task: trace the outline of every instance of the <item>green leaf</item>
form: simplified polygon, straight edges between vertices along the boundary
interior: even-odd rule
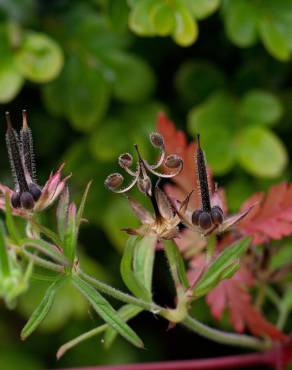
[[[198,36],[198,25],[195,19],[192,18],[191,14],[187,8],[178,4],[177,3],[174,9],[175,15],[175,25],[173,33],[173,38],[179,45],[184,47],[189,46],[197,40]]]
[[[14,99],[21,89],[23,85],[24,81],[22,76],[17,70],[12,62],[8,63],[0,63],[0,103],[3,104],[7,103]]]
[[[236,155],[234,140],[234,135],[236,131],[236,121],[237,123],[236,106],[234,100],[228,94],[219,92],[211,96],[207,101],[191,110],[188,117],[188,131],[194,136],[198,133],[200,133],[202,140],[202,145],[205,151],[208,164],[209,164],[215,174],[222,175],[228,173],[235,163]]]
[[[154,29],[156,34],[160,36],[166,36],[166,35],[170,34],[173,29],[175,24],[175,20],[174,13],[169,4],[167,3],[161,2],[157,2],[157,3],[153,5],[150,12],[149,17]]]
[[[288,159],[286,150],[283,144],[277,136],[270,130],[264,127],[249,127],[239,132],[237,139],[237,153],[240,163],[245,170],[254,176],[261,177],[271,178],[279,176],[287,165]]]
[[[127,321],[133,318],[143,311],[141,308],[130,304],[128,304],[123,306],[117,311],[123,320]],[[104,344],[107,349],[110,348],[110,347],[118,334],[118,332],[111,327],[109,327],[106,331],[104,337]]]
[[[28,321],[24,327],[21,332],[21,339],[23,340],[27,338],[41,323],[47,315],[49,311],[53,304],[55,296],[58,290],[62,285],[67,278],[62,277],[49,286],[43,298],[40,303],[34,311]]]
[[[69,190],[67,185],[60,196],[57,209],[57,215],[56,213],[57,219],[58,232],[62,242],[64,239],[68,212],[69,202]]]
[[[283,113],[283,107],[280,100],[274,95],[268,92],[261,90],[251,90],[244,96],[241,102],[240,108],[240,112],[241,116],[249,122],[253,124],[266,124],[271,125],[278,121],[281,117]]]
[[[68,261],[66,257],[63,254],[56,246],[49,243],[41,239],[32,239],[26,238],[21,241],[21,247],[25,249],[28,248],[33,248],[50,257],[57,262],[60,263],[65,266],[68,265]]]
[[[119,99],[125,102],[139,102],[148,98],[153,91],[155,83],[155,77],[150,67],[141,59],[134,55],[129,54],[116,50],[115,50],[108,53],[103,59],[106,63],[108,67],[112,69],[114,75],[113,80],[113,94]]]
[[[275,22],[272,17],[264,16],[259,22],[259,30],[263,43],[269,52],[276,58],[282,61],[287,61],[290,55],[289,42],[282,27],[281,23]]]
[[[189,284],[187,276],[184,262],[180,252],[174,242],[170,240],[166,240],[164,241],[163,241],[165,253],[166,253],[169,264],[170,269],[175,283],[176,287],[181,284],[185,289],[189,288]]]
[[[126,0],[108,0],[106,6],[107,4],[107,13],[111,22],[111,26],[115,32],[124,32],[127,30],[128,20],[129,9]]]
[[[258,16],[257,9],[253,3],[245,0],[238,0],[234,1],[226,1],[224,17],[225,15],[225,25],[227,34],[231,41],[237,45],[241,47],[245,47],[250,46],[256,42],[257,38],[257,18]]]
[[[152,279],[154,262],[157,239],[157,236],[145,236],[137,243],[134,250],[133,269],[134,273],[137,278],[146,289],[149,293],[150,298],[152,295]]]
[[[9,276],[10,272],[10,264],[8,252],[6,243],[5,239],[6,235],[6,232],[2,220],[0,220],[0,276],[5,277]]]
[[[47,82],[57,77],[59,74],[63,66],[63,54],[61,49],[56,42],[45,34],[33,32],[28,32],[25,36],[18,51],[15,53],[15,60],[16,66],[20,73],[22,73],[24,77],[34,82]]]
[[[229,278],[237,271],[238,267],[238,260],[246,251],[250,244],[250,238],[244,238],[230,246],[225,249],[211,264],[208,269],[199,280],[194,289],[194,296],[199,297],[206,294],[217,285],[220,281],[224,279]]]
[[[10,237],[19,245],[21,239],[20,236],[19,232],[15,224],[14,219],[12,213],[11,205],[11,201],[9,196],[7,192],[5,199],[5,214],[6,226]]]
[[[76,275],[72,275],[72,280],[73,284],[90,303],[95,310],[101,317],[104,321],[114,329],[122,336],[134,345],[141,348],[143,347],[143,343],[137,335],[125,322],[102,295],[91,286]]]
[[[76,251],[77,235],[77,227],[76,210],[76,206],[73,202],[69,205],[68,212],[68,216],[66,228],[64,236],[64,242],[63,244],[64,254],[72,264],[73,260],[74,261]]]
[[[153,26],[150,20],[150,16],[151,9],[157,2],[157,0],[140,0],[135,4],[133,9],[129,17],[129,26],[131,30],[141,36],[151,36],[155,34],[155,31]]]
[[[121,261],[120,270],[122,278],[125,284],[128,288],[134,295],[147,301],[151,301],[151,293],[138,278],[133,270],[133,262],[135,251],[136,246],[139,242],[139,239],[136,237],[129,237],[124,250],[123,256]]]
[[[91,185],[91,183],[90,181],[87,185],[82,197],[80,205],[77,212],[77,219],[76,221],[77,225],[77,229],[78,229],[82,221],[83,216],[86,203],[86,202]]]
[[[30,221],[32,222],[34,227],[35,227],[43,234],[48,238],[55,244],[62,247],[63,245],[62,241],[56,233],[48,228],[39,223],[33,219]]]
[[[193,13],[197,19],[203,19],[209,16],[213,13],[219,8],[220,4],[220,0],[184,0],[185,5],[188,6]]]

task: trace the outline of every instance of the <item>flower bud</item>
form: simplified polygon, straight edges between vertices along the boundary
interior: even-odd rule
[[[133,158],[131,154],[127,153],[125,153],[120,155],[118,160],[119,164],[122,168],[126,168],[131,166],[133,162]]]
[[[150,134],[150,140],[153,146],[157,148],[163,148],[164,146],[164,140],[162,135],[156,132]]]
[[[113,190],[114,190],[120,186],[123,182],[124,179],[122,175],[118,173],[113,173],[108,176],[105,181],[105,185],[108,189]]]
[[[152,185],[151,181],[149,177],[145,177],[147,178],[139,179],[137,183],[138,188],[141,192],[150,196],[151,196],[152,190]]]
[[[169,168],[170,168],[174,169],[180,167],[183,162],[180,156],[179,156],[175,154],[170,154],[172,155],[168,155],[165,161],[165,165]]]

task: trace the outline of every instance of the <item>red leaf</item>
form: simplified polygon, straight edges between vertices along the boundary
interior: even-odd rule
[[[245,218],[239,223],[237,227],[243,234],[254,236],[253,243],[258,244],[274,239],[280,239],[285,236],[292,234],[292,184],[282,183],[271,187],[266,196],[262,193],[256,193],[243,204],[242,209],[258,201],[258,203],[246,218]]]
[[[217,320],[221,319],[223,313],[226,307],[228,310],[231,323],[237,332],[242,333],[247,328],[253,335],[263,337],[268,337],[274,340],[284,341],[288,338],[273,325],[266,320],[257,309],[253,306],[251,297],[246,288],[253,286],[253,278],[247,270],[242,268],[230,279],[222,282],[207,295],[207,302],[211,309],[212,314]]]

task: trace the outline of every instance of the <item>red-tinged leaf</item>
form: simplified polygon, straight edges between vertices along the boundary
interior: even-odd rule
[[[251,297],[247,290],[247,288],[253,285],[253,281],[252,277],[247,270],[242,268],[230,279],[222,282],[207,295],[207,302],[211,309],[213,316],[218,320],[220,320],[225,309],[228,309],[228,311],[231,323],[237,332],[241,333],[247,328],[253,335],[261,337],[268,337],[274,340],[284,341],[288,338],[273,325],[267,321],[257,309],[253,306]]]
[[[195,164],[195,142],[188,143],[185,133],[181,130],[177,130],[173,122],[169,120],[165,114],[161,112],[158,114],[157,123],[156,127],[158,132],[163,136],[166,152],[168,154],[175,154],[179,155],[182,159],[184,163],[183,169],[178,176],[176,176],[173,180],[174,183],[179,186],[182,195],[181,199],[185,197],[190,191],[192,191],[197,184],[197,178]],[[199,204],[198,193],[192,198],[196,206],[200,205]]]
[[[253,203],[257,202],[254,208],[237,226],[238,230],[244,234],[253,236],[253,244],[259,244],[271,240],[281,239],[281,238],[292,234],[292,184],[281,183],[271,187],[266,196],[262,193],[256,193],[243,204],[242,209],[245,208]]]

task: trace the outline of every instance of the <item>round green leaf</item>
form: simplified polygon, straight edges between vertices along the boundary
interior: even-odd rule
[[[150,20],[149,14],[153,5],[157,4],[157,0],[140,0],[135,4],[133,9],[129,17],[129,26],[131,30],[139,35],[144,36],[151,36],[155,34],[155,31],[153,26]]]
[[[141,59],[134,55],[127,54],[116,50],[107,54],[105,58],[108,67],[112,68],[114,76],[113,91],[114,95],[119,99],[126,102],[137,102],[142,101],[149,97],[153,90],[155,82],[155,77],[150,67]]]
[[[247,93],[243,98],[241,103],[240,110],[242,117],[251,123],[256,123],[268,124],[270,125],[278,121],[281,117],[283,113],[283,107],[280,100],[274,95],[268,92],[261,90],[252,90]]]
[[[40,33],[30,32],[25,35],[19,50],[16,52],[15,59],[16,65],[20,73],[22,73],[24,77],[34,82],[47,82],[57,77],[61,70],[63,65],[63,54],[61,49],[55,41],[46,35]]]
[[[271,178],[279,176],[282,172],[287,164],[288,159],[286,150],[283,144],[277,136],[271,131],[263,127],[249,127],[249,128],[242,130],[237,137],[237,150],[238,158],[242,166],[246,171],[255,176]]]
[[[220,0],[184,0],[185,4],[190,8],[197,19],[201,19],[205,18],[209,16],[217,10],[220,4]]]
[[[169,34],[170,34],[174,27],[175,23],[175,19],[173,10],[171,8],[168,3],[163,3],[157,2],[152,8],[149,16],[154,29],[156,33],[160,36],[165,36]]]
[[[24,80],[21,74],[20,74],[12,63],[5,63],[4,65],[0,64],[0,103],[4,104],[9,102],[14,99],[21,89],[23,85],[24,81]]]
[[[237,0],[235,1],[231,0],[226,3],[225,10],[225,25],[227,34],[230,39],[237,45],[241,47],[246,47],[252,45],[256,41],[257,37],[257,10],[252,2],[244,0]]]
[[[195,42],[198,36],[198,25],[196,21],[192,16],[190,12],[187,8],[183,6],[178,5],[174,7],[175,17],[175,25],[173,33],[173,38],[179,45],[184,47],[189,46]]]

